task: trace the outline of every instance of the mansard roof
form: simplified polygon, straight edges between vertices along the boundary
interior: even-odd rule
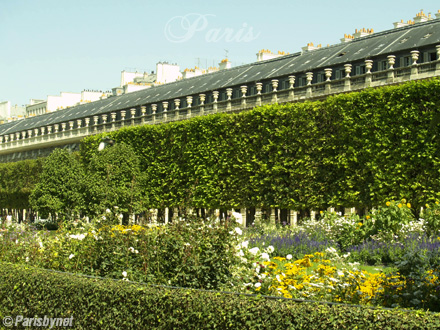
[[[35,128],[124,109],[136,108],[142,105],[158,103],[201,93],[208,93],[215,90],[223,90],[228,87],[244,85],[251,83],[292,75],[300,75],[306,72],[332,67],[343,66],[343,64],[359,62],[371,58],[378,58],[401,53],[424,48],[434,45],[440,44],[440,19],[435,19],[430,21],[372,34],[343,43],[308,51],[300,52],[264,61],[252,63],[173,82],[130,93],[76,106],[70,108],[7,123],[0,125],[0,135],[24,131]]]

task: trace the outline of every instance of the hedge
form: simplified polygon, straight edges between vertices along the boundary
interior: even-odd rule
[[[253,296],[175,288],[156,287],[107,279],[90,278],[12,264],[0,263],[0,317],[22,315],[26,317],[48,317],[73,318],[73,329],[308,329],[432,329],[440,327],[440,314],[418,311],[410,311],[379,309],[364,307],[306,302],[298,302],[286,299],[269,299],[263,296]]]
[[[225,207],[274,207],[300,210],[342,206],[347,207],[372,207],[391,199],[407,198],[416,208],[440,197],[440,79],[408,82],[402,85],[372,89],[330,97],[323,101],[264,106],[237,114],[215,114],[167,124],[129,127],[110,133],[114,141],[131,144],[141,158],[148,185],[144,191],[153,207],[175,207],[186,203],[194,207],[218,208]],[[83,159],[86,163],[96,151],[102,135],[95,135],[84,139],[81,150]]]
[[[201,208],[275,207],[295,210],[322,209],[329,207],[373,207],[392,199],[406,198],[416,209],[428,202],[433,202],[440,197],[440,78],[428,80],[414,81],[400,85],[383,87],[329,97],[323,101],[264,106],[236,114],[213,114],[165,124],[128,127],[106,134],[116,141],[131,145],[140,159],[146,183],[142,190],[143,199],[149,202],[151,208],[187,206]],[[31,184],[19,197],[21,182],[33,181],[38,169],[19,171],[18,184],[12,185],[8,172],[18,164],[1,164],[0,169],[0,207],[18,207],[14,201],[16,196],[25,204]],[[96,152],[103,133],[84,138],[81,147],[82,160],[86,165]]]
[[[39,159],[25,160],[12,163],[0,163],[0,208],[21,209],[29,208],[29,196],[39,179],[39,176],[42,170],[42,166],[44,162],[44,159],[40,158]]]

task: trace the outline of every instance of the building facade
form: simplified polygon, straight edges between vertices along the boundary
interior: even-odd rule
[[[394,23],[395,29],[376,33],[371,29],[356,30],[353,35],[345,35],[339,44],[324,47],[310,43],[299,52],[291,54],[281,53],[272,56],[267,52],[257,54],[257,62],[232,68],[228,60],[221,61],[219,70],[167,83],[159,84],[137,91],[109,97],[18,121],[0,125],[0,162],[7,162],[47,155],[55,147],[77,148],[81,139],[88,135],[116,130],[123,126],[150,124],[187,119],[196,116],[219,112],[239,112],[261,105],[273,103],[298,102],[323,98],[335,94],[400,83],[412,80],[433,78],[440,75],[440,12],[433,18],[419,13],[413,21]]]

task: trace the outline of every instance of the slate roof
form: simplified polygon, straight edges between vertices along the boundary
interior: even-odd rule
[[[318,49],[312,51],[300,52],[283,56],[270,60],[252,63],[191,78],[181,80],[130,93],[76,106],[70,108],[7,123],[0,125],[0,135],[8,134],[49,125],[124,109],[128,109],[147,104],[158,103],[184,97],[188,95],[195,95],[216,90],[223,90],[227,87],[244,85],[270,79],[291,75],[299,75],[309,71],[330,67],[343,66],[342,64],[359,62],[369,58],[381,58],[386,59],[387,55],[400,53],[406,50],[408,54],[412,50],[421,49],[425,47],[440,44],[440,19],[435,19],[430,21],[376,33],[347,42]],[[396,61],[396,67],[400,66]]]

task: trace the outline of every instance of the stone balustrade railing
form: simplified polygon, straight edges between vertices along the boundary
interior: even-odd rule
[[[168,101],[164,101],[160,104],[149,104],[149,109],[151,113],[147,113],[147,106],[141,106],[137,108],[119,110],[108,113],[77,119],[73,121],[64,122],[13,133],[0,136],[0,154],[4,154],[72,143],[76,143],[86,136],[98,133],[113,131],[125,126],[129,126],[161,123],[181,120],[213,113],[226,112],[238,112],[262,105],[318,99],[341,93],[360,90],[370,87],[376,87],[404,82],[409,80],[424,79],[440,76],[440,60],[417,64],[419,51],[412,51],[411,56],[413,63],[408,67],[394,68],[395,56],[391,55],[387,59],[388,70],[371,72],[374,63],[370,60],[365,60],[365,74],[350,76],[352,69],[352,64],[345,64],[345,77],[331,81],[332,69],[324,69],[326,81],[312,84],[313,72],[306,72],[306,86],[295,87],[295,76],[288,76],[288,87],[284,89],[279,89],[279,81],[275,79],[271,80],[272,91],[262,93],[263,84],[259,82],[255,83],[256,94],[249,95],[250,86],[239,86],[239,97],[233,98],[233,88],[226,88],[226,100],[219,101],[219,91],[212,91],[212,102],[207,102],[207,94],[192,95]],[[440,58],[440,44],[437,48],[437,57]],[[185,107],[181,107],[184,100]],[[159,107],[162,111],[158,112]]]

